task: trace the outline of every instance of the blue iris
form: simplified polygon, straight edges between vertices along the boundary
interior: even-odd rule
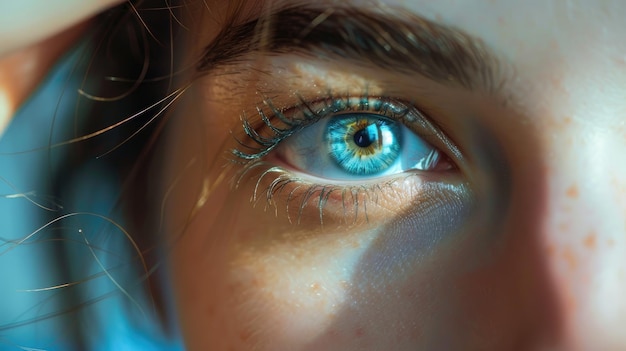
[[[402,134],[401,125],[394,121],[377,114],[361,113],[343,114],[330,119],[326,126],[325,138],[328,145],[329,158],[338,166],[350,174],[359,175],[374,175],[383,172],[395,164],[400,155],[402,142]]]

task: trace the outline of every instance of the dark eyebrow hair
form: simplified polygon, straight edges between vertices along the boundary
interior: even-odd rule
[[[500,60],[485,47],[481,40],[472,37],[455,28],[433,22],[413,14],[390,12],[374,12],[352,7],[338,7],[326,9],[317,9],[302,5],[297,7],[284,8],[239,25],[225,26],[213,41],[204,50],[197,67],[199,72],[206,72],[218,66],[238,62],[245,54],[256,52],[282,54],[295,52],[319,58],[348,60],[377,66],[384,69],[404,73],[415,73],[444,84],[458,84],[468,89],[480,89],[492,92],[503,84],[500,68]]]

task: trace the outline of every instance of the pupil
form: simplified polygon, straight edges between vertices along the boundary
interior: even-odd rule
[[[367,127],[357,131],[355,133],[353,138],[356,145],[362,148],[368,147],[375,141],[376,137],[375,130],[372,130],[373,124]]]

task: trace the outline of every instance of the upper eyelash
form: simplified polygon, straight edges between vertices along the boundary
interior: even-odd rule
[[[245,162],[262,158],[277,147],[279,143],[307,126],[333,114],[354,110],[374,112],[379,112],[395,119],[400,119],[407,115],[409,108],[398,108],[389,98],[381,97],[371,97],[366,95],[356,98],[348,95],[341,97],[336,97],[329,93],[327,97],[309,103],[299,95],[300,103],[286,111],[293,111],[292,117],[287,117],[283,111],[275,106],[270,98],[265,98],[262,103],[269,109],[271,116],[267,115],[260,106],[256,107],[257,112],[262,128],[267,128],[270,132],[271,136],[262,136],[253,125],[248,116],[242,115],[242,126],[245,134],[256,146],[252,146],[236,138],[239,145],[252,151],[246,152],[236,148],[231,150],[232,154]],[[273,120],[277,120],[286,127],[278,127]],[[311,105],[323,105],[316,109]],[[352,103],[353,99],[358,99],[358,103]]]

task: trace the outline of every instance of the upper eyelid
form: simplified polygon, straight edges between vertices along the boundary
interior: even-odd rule
[[[394,98],[365,96],[355,97],[333,96],[330,92],[326,97],[312,101],[307,101],[300,97],[300,103],[285,109],[276,108],[268,97],[262,101],[270,110],[271,116],[267,117],[266,111],[257,107],[261,121],[251,122],[249,117],[242,118],[244,132],[258,147],[251,146],[238,139],[236,140],[240,145],[254,152],[245,152],[236,148],[230,151],[237,157],[244,160],[254,160],[264,157],[277,147],[282,141],[308,126],[317,122],[321,119],[346,112],[352,112],[365,111],[382,114],[404,124],[433,145],[444,148],[457,163],[464,163],[464,157],[457,147],[446,134],[442,132],[438,125],[425,116],[417,107]],[[279,130],[278,134],[268,137],[259,133],[259,128],[269,128],[273,134],[275,129]],[[284,120],[287,128],[278,128],[270,121],[276,116],[281,124]],[[309,116],[297,117],[298,111],[308,111]],[[378,105],[367,103],[362,101],[371,101]],[[323,106],[319,109],[315,109],[314,105]],[[353,99],[359,103],[352,103]]]

